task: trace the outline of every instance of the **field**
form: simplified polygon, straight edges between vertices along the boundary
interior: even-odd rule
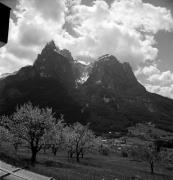
[[[101,155],[97,153],[93,154],[86,154],[84,158],[79,162],[81,163],[76,163],[75,159],[68,161],[66,153],[62,152],[58,152],[56,156],[54,156],[48,151],[45,153],[41,151],[38,155],[37,159],[37,163],[34,168],[29,163],[30,154],[29,150],[25,149],[20,149],[16,154],[12,147],[7,146],[9,145],[3,145],[0,149],[0,159],[11,164],[29,169],[29,170],[48,176],[53,177],[58,180],[126,180],[135,179],[150,180],[173,180],[173,165],[165,164],[156,164],[155,171],[154,175],[150,174],[150,170],[148,164],[144,162],[138,162],[128,158],[123,158],[118,153],[110,154],[107,156]]]

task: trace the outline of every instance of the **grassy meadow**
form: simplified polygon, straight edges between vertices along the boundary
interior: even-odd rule
[[[147,180],[173,180],[173,165],[165,163],[156,164],[155,169],[155,174],[152,175],[148,164],[144,162],[135,161],[129,158],[121,157],[121,155],[117,153],[110,153],[106,156],[102,155],[98,153],[90,154],[86,154],[82,160],[81,158],[80,164],[76,162],[75,158],[70,160],[67,159],[67,154],[64,152],[58,152],[55,157],[49,150],[46,153],[42,151],[38,154],[37,161],[36,165],[34,167],[30,165],[29,159],[31,155],[28,149],[22,148],[19,149],[18,152],[15,152],[14,148],[8,145],[9,144],[5,144],[0,147],[0,159],[6,162],[35,172],[51,177],[53,177],[58,180],[132,180],[136,179]]]

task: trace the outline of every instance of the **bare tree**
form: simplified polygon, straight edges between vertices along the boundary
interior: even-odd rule
[[[157,149],[153,143],[150,144],[145,146],[137,146],[134,148],[133,148],[131,152],[132,156],[143,161],[145,161],[149,163],[150,167],[151,174],[155,173],[154,172],[154,166],[156,162],[160,160],[160,154],[157,150]]]
[[[64,143],[64,147],[67,152],[68,160],[73,157],[74,152],[75,154],[74,148],[75,150],[74,142],[73,144],[74,140],[73,134],[74,134],[72,126],[67,126],[65,127],[63,133],[64,131],[64,136],[65,140]]]
[[[56,123],[54,123],[54,125],[51,130],[50,130],[46,136],[46,145],[47,145],[51,146],[52,150],[52,152],[55,156],[59,148],[62,148],[64,144],[64,129],[66,125],[64,122],[63,116],[61,116],[61,118],[57,120],[56,119]]]
[[[88,126],[84,126],[81,124],[77,122],[78,123],[72,124],[74,125],[69,127],[65,129],[66,142],[66,146],[68,153],[69,156],[72,157],[74,153],[76,156],[76,161],[79,162],[80,160],[80,154],[83,158],[85,152],[89,151],[90,149],[94,147],[94,143],[93,143],[96,137],[95,136],[92,131],[88,129]]]
[[[1,146],[3,142],[7,142],[10,141],[11,137],[11,135],[8,129],[2,126],[0,126],[0,146]]]
[[[43,146],[43,142],[45,134],[51,129],[55,120],[54,115],[53,117],[52,109],[47,108],[43,109],[45,108],[40,109],[39,107],[34,107],[31,103],[27,103],[22,106],[18,107],[16,111],[9,119],[9,128],[11,132],[15,137],[20,139],[25,142],[30,149],[32,153],[31,160],[32,164],[35,164],[36,158],[37,153],[41,150]]]

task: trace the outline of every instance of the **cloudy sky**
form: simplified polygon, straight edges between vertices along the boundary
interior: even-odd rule
[[[169,97],[173,98],[173,0],[50,0],[18,0],[0,0],[12,8],[10,23],[9,37],[9,41],[7,45],[0,49],[0,74],[14,71],[25,65],[33,63],[37,55],[46,43],[53,39],[59,47],[69,49],[72,53],[73,57],[82,59],[88,61],[93,61],[100,56],[107,53],[115,55],[121,62],[129,62],[132,66],[136,76],[141,83],[150,91]]]

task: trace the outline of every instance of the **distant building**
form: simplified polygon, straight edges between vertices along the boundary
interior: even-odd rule
[[[8,41],[8,37],[9,25],[10,11],[11,9],[5,5],[1,3],[0,4],[0,47],[4,46]]]

